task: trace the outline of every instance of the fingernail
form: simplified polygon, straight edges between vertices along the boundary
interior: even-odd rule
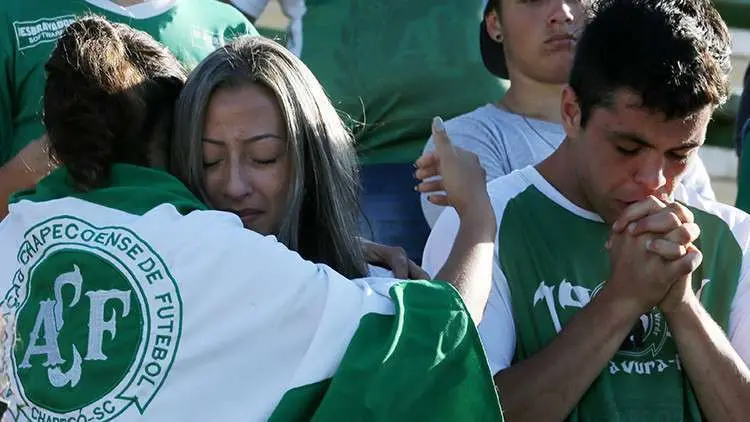
[[[417,163],[415,162],[412,164],[413,168],[417,169],[419,167]]]
[[[440,132],[444,132],[446,131],[444,123],[441,117],[437,116],[433,118],[432,126],[434,130]]]
[[[647,239],[645,243],[645,247],[647,250],[651,250],[652,239],[651,241],[651,239]]]
[[[636,229],[636,223],[630,223],[628,226],[628,232],[630,233],[634,233]]]
[[[415,191],[419,192],[419,186],[417,185],[415,185],[414,188]]]
[[[611,240],[607,240],[605,243],[605,249],[610,249],[611,245]]]

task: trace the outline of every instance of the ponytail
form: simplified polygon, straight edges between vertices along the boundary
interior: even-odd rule
[[[163,59],[163,57],[150,57],[138,54],[140,45],[130,45],[135,41],[146,41],[149,46],[173,60],[178,70],[175,83],[171,77],[159,74],[155,78],[169,80],[171,85],[180,87],[185,75],[174,59],[147,35],[123,25],[113,24],[101,17],[89,16],[78,20],[66,28],[45,67],[47,78],[43,105],[45,126],[49,137],[50,151],[54,159],[65,166],[76,188],[84,191],[104,186],[109,182],[113,165],[118,162],[147,166],[150,136],[143,126],[153,129],[154,104],[150,104],[159,85],[142,61]],[[171,98],[166,98],[166,108],[170,110],[178,92],[179,88],[170,91]],[[134,33],[143,34],[134,37]]]

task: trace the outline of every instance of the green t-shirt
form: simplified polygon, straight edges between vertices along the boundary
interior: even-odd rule
[[[212,0],[175,0],[164,2],[146,2],[126,9],[106,0],[48,0],[44,1],[4,0],[0,3],[0,31],[4,31],[0,37],[0,165],[6,162],[31,141],[41,136],[44,131],[41,119],[41,109],[45,77],[44,66],[64,28],[77,17],[90,12],[104,16],[113,21],[125,23],[148,33],[168,47],[189,70],[217,47],[236,36],[246,34],[257,34],[254,28],[241,13],[231,6]]]
[[[481,0],[392,0],[386,1],[364,0],[307,0],[307,11],[303,18],[302,59],[322,83],[337,109],[345,114],[357,138],[359,154],[364,163],[395,163],[411,161],[419,156],[430,134],[430,125],[433,117],[439,115],[446,119],[465,113],[488,102],[496,101],[504,94],[507,82],[492,76],[483,65],[479,50],[478,34],[482,11]]]
[[[493,272],[493,289],[479,328],[492,371],[496,372],[534,355],[551,343],[568,321],[596,295],[610,275],[610,259],[604,247],[611,228],[597,215],[577,207],[556,190],[531,166],[488,183],[488,189],[498,222],[497,265]],[[637,321],[618,352],[613,356],[566,419],[573,422],[594,421],[626,422],[655,421],[702,421],[703,416],[663,314],[655,307]],[[705,308],[726,333],[741,356],[747,358],[749,348],[742,342],[750,329],[746,317],[750,309],[746,293],[750,283],[747,273],[748,244],[750,240],[750,217],[737,209],[704,199],[680,186],[674,196],[691,209],[702,232],[695,244],[703,252],[703,262],[693,275],[693,287]],[[438,220],[425,249],[425,269],[429,272],[439,265],[451,247],[450,234],[456,232],[458,220],[454,210],[448,209]]]
[[[745,152],[741,154],[738,171],[736,207],[750,213],[750,148],[747,148]],[[750,145],[750,132],[744,136],[743,145]]]

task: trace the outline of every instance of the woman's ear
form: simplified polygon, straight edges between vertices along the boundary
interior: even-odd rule
[[[496,11],[493,8],[485,17],[484,21],[486,30],[490,38],[498,43],[502,43],[504,39],[500,18]]]

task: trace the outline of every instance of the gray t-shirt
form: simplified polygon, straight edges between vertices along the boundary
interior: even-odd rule
[[[565,134],[563,127],[559,124],[526,117],[505,111],[490,103],[447,121],[446,128],[453,144],[476,154],[485,170],[488,182],[498,177],[508,174],[514,170],[539,163],[550,155],[563,141]],[[700,158],[696,156],[683,179],[683,185],[696,191],[705,198],[714,200],[715,196],[710,184],[709,176]],[[427,201],[427,197],[424,193],[421,197],[422,210],[431,228],[444,208],[433,204]],[[424,148],[425,152],[435,150],[433,141],[431,137]]]

